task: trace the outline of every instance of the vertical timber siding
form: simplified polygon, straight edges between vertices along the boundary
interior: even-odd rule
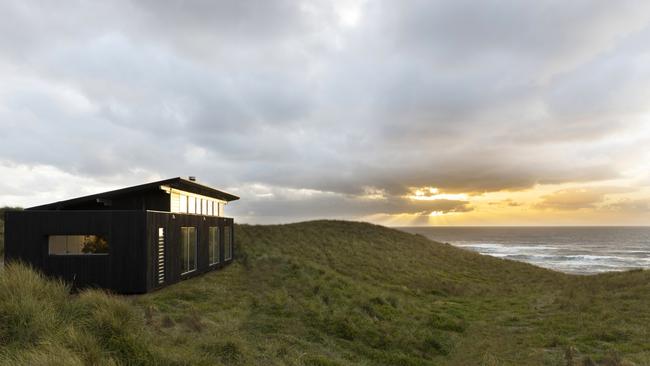
[[[41,270],[48,275],[61,278],[77,287],[100,287],[123,293],[139,293],[146,292],[146,276],[147,254],[144,246],[146,215],[144,211],[15,211],[6,213],[6,232],[5,255],[6,261],[19,260],[27,263]],[[96,234],[106,237],[109,243],[109,255],[48,255],[48,235],[88,235]]]
[[[151,211],[124,211],[30,210],[7,212],[5,226],[5,258],[7,262],[17,260],[30,264],[50,276],[61,278],[76,287],[103,287],[119,293],[144,293],[210,271],[218,269],[232,262],[232,259],[224,262],[224,226],[230,226],[233,231],[233,259],[236,248],[234,233],[234,222],[233,218]],[[48,255],[48,235],[89,235],[101,235],[109,241],[109,255]],[[181,276],[181,254],[180,231],[182,226],[197,227],[197,269]],[[159,285],[157,281],[158,230],[161,226],[165,231],[165,282]],[[211,266],[209,262],[209,229],[212,225],[219,227],[219,263]]]
[[[175,283],[181,280],[193,277],[209,271],[219,269],[233,261],[224,261],[224,225],[230,225],[233,229],[233,254],[235,250],[234,227],[234,220],[230,218],[198,215],[148,211],[146,217],[147,237],[146,241],[147,251],[147,272],[146,277],[147,291]],[[197,227],[197,268],[193,272],[181,275],[181,244],[180,235],[181,227]],[[162,285],[158,285],[156,276],[157,270],[158,228],[163,227],[165,231],[165,281]],[[213,266],[209,265],[209,236],[209,228],[212,226],[220,227],[219,249],[221,261]]]

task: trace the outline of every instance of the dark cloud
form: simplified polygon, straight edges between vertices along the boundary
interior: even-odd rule
[[[259,184],[277,189],[331,192],[333,197],[300,196],[301,201],[280,195],[266,201],[247,196],[239,203],[240,213],[300,217],[468,210],[464,202],[415,203],[401,198],[411,187],[436,186],[444,191],[474,193],[531,188],[536,184],[595,181],[621,177],[645,151],[638,130],[646,128],[649,65],[650,5],[625,0],[612,7],[608,1],[548,1],[532,3],[513,1],[426,1],[308,2],[255,0],[251,1],[116,1],[104,3],[4,1],[0,7],[4,20],[0,25],[0,159],[10,165],[48,166],[93,182],[129,183],[136,179],[195,174],[207,183],[233,189]],[[387,202],[359,202],[367,186],[385,191]],[[359,19],[345,20],[340,15],[357,11]]]

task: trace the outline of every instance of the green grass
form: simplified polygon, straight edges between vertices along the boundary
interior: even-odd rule
[[[430,241],[423,237],[368,224],[336,221],[318,221],[287,225],[263,226],[240,225],[236,228],[238,251],[234,265],[142,296],[122,297],[91,290],[72,296],[64,284],[45,280],[24,266],[9,265],[0,276],[0,364],[53,364],[288,365],[650,365],[650,271],[638,271],[591,276],[571,276],[520,263],[488,257]]]
[[[0,256],[1,258],[4,254],[4,221],[2,217],[0,217]]]

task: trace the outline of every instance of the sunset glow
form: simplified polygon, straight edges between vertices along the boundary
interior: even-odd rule
[[[46,2],[34,7],[10,1],[0,6],[13,31],[0,35],[0,136],[0,205],[26,207],[165,178],[193,175],[210,186],[222,187],[243,198],[228,209],[242,223],[280,223],[327,218],[369,221],[389,225],[650,225],[650,2],[618,7],[605,2],[588,4],[497,2],[338,0],[331,2],[312,1],[239,3],[209,2],[195,7],[188,5],[180,15],[174,2],[111,2],[100,5]]]

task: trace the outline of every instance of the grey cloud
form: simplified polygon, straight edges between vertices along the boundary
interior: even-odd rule
[[[256,183],[287,189],[311,189],[338,194],[334,200],[295,202],[284,196],[270,201],[241,200],[242,210],[270,214],[275,204],[278,215],[363,215],[384,210],[391,213],[437,210],[397,199],[413,186],[436,186],[447,192],[480,192],[524,189],[540,184],[614,179],[622,175],[621,163],[642,154],[645,145],[605,141],[607,136],[643,128],[637,117],[647,113],[645,103],[650,69],[647,65],[649,10],[644,3],[625,1],[613,8],[609,2],[511,1],[369,1],[364,3],[356,27],[342,27],[331,2],[257,1],[161,1],[95,3],[6,1],[0,7],[6,21],[0,24],[0,125],[0,159],[14,163],[49,166],[98,181],[120,181],[131,175],[156,176],[197,175],[207,183],[231,188]],[[394,202],[365,204],[344,197],[359,197],[367,185],[384,189]],[[440,210],[469,209],[461,203],[451,203]]]
[[[331,192],[297,190],[273,187],[239,187],[232,191],[248,199],[237,201],[227,208],[228,213],[249,220],[260,222],[284,222],[298,220],[305,217],[318,218],[355,218],[379,214],[391,215],[398,214],[405,214],[419,216],[427,216],[432,212],[466,212],[474,210],[468,202],[463,200],[438,199],[434,200],[419,200],[415,201],[401,196],[390,195],[374,199]]]

